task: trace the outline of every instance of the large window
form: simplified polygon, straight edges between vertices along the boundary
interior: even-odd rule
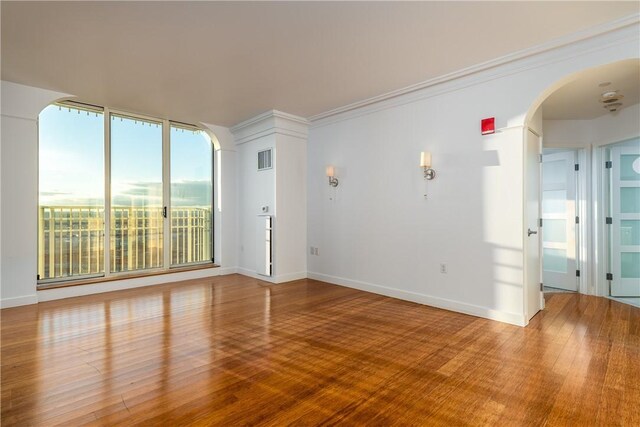
[[[38,273],[40,282],[63,280],[161,270],[173,267],[212,262],[213,147],[206,133],[193,126],[113,112],[106,109],[75,103],[63,103],[48,106],[39,116],[39,220]]]

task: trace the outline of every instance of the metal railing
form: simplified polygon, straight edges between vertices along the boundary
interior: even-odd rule
[[[89,206],[39,206],[38,247],[38,272],[40,280],[44,280],[76,276],[98,275],[104,273],[104,208]],[[163,234],[164,220],[161,207],[113,207],[111,211],[110,254],[110,272],[120,272],[163,267],[163,252],[164,238]],[[212,243],[211,222],[211,209],[198,207],[179,207],[171,209],[171,243],[170,260],[172,266],[210,260]]]

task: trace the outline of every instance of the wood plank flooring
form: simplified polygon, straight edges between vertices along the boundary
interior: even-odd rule
[[[58,425],[222,425],[496,425],[507,426],[572,425],[617,425],[640,426],[640,309],[601,298],[572,294],[549,294],[545,311],[538,314],[526,329],[310,280],[273,286],[238,274],[44,303],[1,311],[1,425]]]

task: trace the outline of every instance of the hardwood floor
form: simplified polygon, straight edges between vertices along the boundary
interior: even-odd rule
[[[606,299],[573,294],[549,294],[545,311],[538,314],[526,329],[309,280],[273,286],[244,276],[233,275],[50,302],[1,311],[1,373],[2,425],[219,425],[307,425],[330,424],[359,425],[617,425],[640,426],[640,309]]]

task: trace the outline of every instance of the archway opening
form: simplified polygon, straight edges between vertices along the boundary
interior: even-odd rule
[[[629,59],[585,70],[563,78],[543,92],[528,112],[526,122],[541,129],[542,153],[540,200],[541,235],[540,244],[542,282],[546,292],[576,292],[607,297],[620,297],[621,302],[640,303],[640,59]]]

